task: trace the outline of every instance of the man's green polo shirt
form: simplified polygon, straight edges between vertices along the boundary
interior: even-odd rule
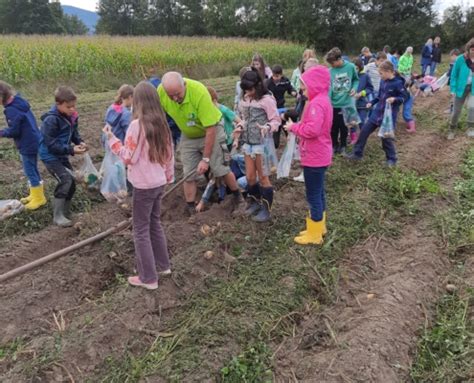
[[[212,101],[211,97],[206,87],[200,82],[185,78],[186,88],[185,98],[181,104],[174,101],[167,95],[162,84],[158,88],[158,93],[162,107],[167,114],[172,118],[185,136],[192,139],[201,138],[206,135],[206,128],[216,126],[222,118],[222,114]]]

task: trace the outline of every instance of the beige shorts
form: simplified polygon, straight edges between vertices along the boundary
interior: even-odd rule
[[[188,138],[184,135],[182,135],[179,147],[183,169],[183,174],[186,175],[196,169],[200,161],[202,160],[205,143],[205,137],[196,139],[192,139]],[[214,177],[221,177],[227,175],[230,171],[229,166],[224,165],[224,152],[222,144],[226,145],[226,137],[222,120],[216,127],[216,139],[210,159],[210,169]],[[198,175],[189,178],[190,181],[195,180],[200,176]]]

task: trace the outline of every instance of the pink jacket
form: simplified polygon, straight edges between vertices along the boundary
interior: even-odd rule
[[[332,161],[332,142],[330,133],[333,119],[333,110],[330,99],[328,95],[331,79],[329,69],[323,65],[319,65],[311,68],[302,75],[301,80],[306,86],[309,100],[305,107],[301,121],[293,125],[291,130],[296,136],[300,138],[300,145],[301,165],[308,167],[325,167],[331,165]]]
[[[148,153],[149,147],[143,130],[140,135],[140,127],[139,120],[133,120],[128,128],[125,139],[125,144],[122,145],[121,141],[114,136],[109,141],[109,145],[113,153],[120,157],[127,166],[128,179],[135,188],[140,189],[153,189],[167,184],[173,182],[174,178],[174,155],[171,159],[165,166],[155,163],[150,162]],[[170,152],[173,153],[172,147]]]

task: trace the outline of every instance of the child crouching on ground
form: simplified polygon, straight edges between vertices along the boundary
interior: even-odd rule
[[[172,183],[174,178],[174,161],[172,137],[155,88],[148,81],[142,81],[136,86],[133,96],[133,120],[130,125],[123,145],[119,139],[113,135],[110,126],[106,125],[104,128],[111,150],[123,160],[128,167],[128,178],[134,187],[133,200],[133,230],[138,276],[129,277],[128,281],[131,285],[153,290],[158,288],[158,278],[156,266],[158,266],[162,274],[171,274],[166,238],[160,219],[161,201],[164,194],[166,184]]]
[[[307,200],[310,208],[310,214],[306,220],[307,224],[306,229],[295,238],[295,242],[302,245],[315,244],[321,244],[326,233],[326,199],[324,186],[325,173],[332,160],[332,150],[331,129],[333,121],[333,108],[328,94],[331,84],[331,76],[328,68],[319,65],[310,69],[302,75],[300,86],[309,100],[300,123],[294,123],[290,120],[285,127],[287,131],[292,132],[300,139],[300,145],[301,163],[304,170],[304,174]]]
[[[15,95],[10,85],[0,80],[0,102],[3,106],[8,128],[0,130],[0,137],[13,138],[20,153],[24,171],[24,173],[28,179],[30,192],[29,196],[21,199],[27,210],[35,210],[47,203],[44,193],[43,185],[37,164],[38,149],[41,135],[38,129],[35,117],[31,111],[29,103],[17,94]]]
[[[245,155],[245,161],[246,175],[248,182],[248,204],[245,214],[257,222],[268,222],[271,218],[270,213],[273,201],[273,189],[268,174],[264,171],[263,158],[265,151],[265,137],[268,137],[277,130],[281,122],[274,97],[268,92],[262,78],[256,70],[252,69],[244,74],[241,81],[241,87],[244,93],[243,99],[239,102],[239,115],[242,120],[239,129],[241,136],[240,138],[243,143],[243,151]]]
[[[405,85],[405,81],[395,70],[392,63],[387,60],[382,63],[379,67],[381,79],[380,88],[377,96],[372,102],[367,104],[367,108],[371,109],[374,105],[374,109],[365,125],[363,126],[356,144],[354,146],[352,153],[346,156],[349,160],[362,160],[364,149],[368,138],[375,130],[381,126],[384,115],[386,103],[392,104],[392,117],[394,128],[396,125],[396,120],[400,105],[408,99],[408,94]],[[386,164],[389,168],[395,166],[397,162],[397,154],[394,142],[394,138],[385,138],[382,139],[382,147],[386,155]]]
[[[72,225],[70,218],[70,211],[71,203],[76,187],[71,165],[69,161],[69,156],[73,156],[77,154],[82,154],[87,151],[87,147],[80,137],[78,130],[78,115],[76,109],[76,104],[77,98],[73,90],[69,87],[61,86],[55,90],[55,99],[56,105],[48,112],[41,117],[42,122],[41,129],[42,136],[40,141],[39,154],[48,171],[57,179],[58,184],[54,192],[53,218],[54,224],[63,227],[67,227]]]

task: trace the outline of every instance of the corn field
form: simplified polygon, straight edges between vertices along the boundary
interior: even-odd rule
[[[255,52],[262,54],[268,63],[295,66],[305,47],[292,43],[275,40],[258,40],[182,37],[112,37],[106,36],[90,37],[36,36],[0,36],[0,78],[13,84],[19,85],[40,80],[57,80],[89,78],[102,75],[111,76],[125,75],[144,76],[153,67],[158,74],[171,69],[181,70],[188,74],[194,74],[202,68],[208,68],[208,75],[221,75],[234,74],[244,65],[248,64]]]

